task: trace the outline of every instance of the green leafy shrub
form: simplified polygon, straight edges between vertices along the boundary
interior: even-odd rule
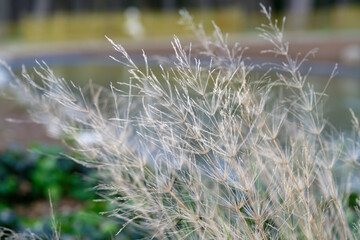
[[[8,149],[0,153],[0,226],[10,228],[15,231],[23,232],[29,227],[32,233],[41,236],[51,236],[53,230],[51,224],[51,220],[49,215],[50,207],[47,199],[50,192],[50,194],[55,206],[60,205],[68,208],[67,212],[55,211],[56,218],[61,224],[61,232],[64,236],[76,236],[94,239],[106,239],[115,234],[117,230],[115,221],[99,216],[98,213],[108,210],[109,206],[104,202],[92,202],[98,197],[92,189],[96,184],[96,172],[75,163],[70,159],[60,154],[63,150],[58,147],[49,146],[33,145],[26,151],[16,147]],[[34,210],[40,204],[42,205],[41,209],[43,213],[38,213]],[[84,176],[87,176],[87,181],[83,180]],[[70,211],[72,208],[75,212]]]
[[[95,197],[95,193],[91,191],[84,191],[91,188],[95,185],[95,174],[92,181],[81,181],[81,175],[88,175],[89,180],[93,174],[90,170],[76,164],[68,158],[61,156],[61,150],[57,147],[52,147],[32,146],[28,152],[17,148],[7,150],[1,153],[0,157],[1,171],[1,179],[3,183],[0,188],[0,197],[8,204],[18,201],[33,201],[34,199],[47,198],[49,189],[53,199],[56,203],[62,195],[68,196],[83,200]],[[83,189],[77,193],[76,189]]]

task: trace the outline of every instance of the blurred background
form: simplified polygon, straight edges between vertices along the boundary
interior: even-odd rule
[[[239,41],[241,45],[250,47],[245,54],[257,62],[272,61],[271,56],[263,55],[259,52],[269,46],[258,37],[257,27],[266,20],[260,12],[259,2],[271,7],[274,17],[280,19],[286,15],[285,36],[291,43],[290,51],[294,57],[297,52],[305,53],[314,48],[319,48],[317,55],[306,64],[313,66],[312,75],[318,79],[313,83],[321,89],[336,63],[340,63],[337,78],[329,88],[327,93],[331,96],[327,116],[338,128],[349,129],[349,115],[348,108],[352,107],[355,112],[359,112],[360,46],[360,0],[305,0],[301,1],[269,0],[256,1],[242,0],[119,0],[0,0],[0,57],[18,73],[22,64],[29,68],[35,65],[35,60],[45,60],[53,69],[57,75],[76,82],[85,84],[91,79],[96,82],[107,86],[110,81],[114,82],[126,79],[126,71],[107,56],[115,53],[106,39],[105,35],[124,45],[131,54],[138,56],[143,48],[148,54],[165,55],[172,54],[170,42],[174,34],[178,36],[186,43],[193,40],[191,32],[179,24],[179,9],[187,9],[192,15],[196,23],[202,23],[209,34],[213,30],[212,19],[225,32],[230,34],[230,42]],[[1,104],[0,111],[1,116],[7,116],[0,119],[0,136],[6,136],[0,143],[0,149],[14,142],[25,145],[33,140],[42,140],[51,141],[44,132],[33,126],[24,115],[26,124],[15,124],[4,120],[4,118],[13,118],[24,111],[9,104]],[[0,76],[0,88],[8,83],[6,71],[1,71]]]
[[[243,46],[249,47],[245,55],[251,57],[255,64],[274,60],[271,55],[260,54],[261,50],[270,46],[259,38],[256,27],[267,21],[260,12],[259,2],[272,7],[272,12],[275,18],[281,19],[286,15],[285,36],[290,42],[290,52],[294,57],[298,51],[304,53],[314,48],[319,48],[317,55],[304,64],[303,72],[312,65],[309,81],[321,92],[337,62],[339,64],[337,76],[333,79],[326,91],[329,96],[325,110],[325,117],[338,129],[346,132],[351,128],[349,107],[360,117],[360,0],[265,0],[259,1],[243,0],[69,0],[0,0],[0,59],[10,65],[16,74],[20,75],[22,64],[31,72],[36,60],[44,60],[54,71],[57,76],[66,78],[80,85],[86,84],[90,79],[99,84],[108,86],[109,82],[127,81],[127,71],[108,57],[115,54],[105,35],[120,43],[137,59],[143,48],[150,55],[168,56],[172,54],[170,41],[175,33],[185,44],[194,40],[192,33],[179,24],[179,10],[184,8],[188,10],[197,23],[202,23],[207,32],[211,33],[213,29],[211,19],[225,32],[229,33],[229,43],[239,42]],[[97,216],[93,222],[89,221],[88,212],[99,212],[111,208],[107,205],[97,205],[90,201],[94,195],[82,195],[91,185],[82,185],[83,174],[90,175],[89,170],[73,166],[61,153],[68,151],[58,146],[58,142],[51,138],[41,126],[31,122],[23,105],[11,99],[13,95],[6,88],[12,80],[5,68],[0,64],[0,226],[8,226],[19,230],[34,229],[41,234],[50,232],[49,218],[48,190],[52,193],[65,236],[77,234],[85,239],[106,239],[117,232],[117,224],[112,221],[107,222]],[[130,235],[121,235],[118,239],[136,238],[133,231]],[[91,231],[90,238],[84,235],[86,231]]]

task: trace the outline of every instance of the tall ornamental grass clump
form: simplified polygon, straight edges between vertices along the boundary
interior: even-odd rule
[[[78,163],[97,169],[104,182],[95,188],[117,207],[107,214],[125,220],[125,224],[119,227],[119,232],[130,223],[158,239],[356,239],[359,235],[359,212],[348,204],[349,195],[352,191],[351,178],[347,173],[334,177],[335,170],[342,169],[352,172],[359,168],[360,127],[357,119],[353,113],[353,132],[350,138],[346,138],[331,128],[322,115],[322,106],[325,94],[316,91],[299,69],[310,53],[303,56],[289,56],[289,43],[283,40],[283,29],[277,21],[273,21],[269,10],[262,6],[262,11],[269,22],[260,27],[261,36],[271,44],[273,48],[263,51],[273,53],[282,63],[268,64],[268,71],[262,74],[254,72],[260,67],[251,63],[251,59],[245,58],[245,49],[238,44],[228,45],[227,38],[216,25],[213,36],[207,36],[200,25],[195,25],[187,12],[182,11],[182,22],[191,28],[200,40],[201,46],[197,54],[192,56],[191,45],[186,49],[176,36],[172,43],[176,60],[170,60],[166,66],[159,65],[162,74],[157,74],[149,67],[147,56],[143,54],[143,68],[136,64],[123,47],[109,39],[110,43],[121,56],[113,59],[127,67],[131,76],[128,81],[110,85],[110,89],[89,85],[85,90],[56,76],[45,64],[41,64],[37,74],[41,81],[35,80],[24,70],[23,79],[18,81],[18,87],[30,104],[34,120],[47,125],[52,133],[63,139],[84,157],[73,159]]]

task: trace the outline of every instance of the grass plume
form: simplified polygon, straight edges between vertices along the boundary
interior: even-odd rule
[[[136,64],[122,46],[108,39],[114,48],[122,57],[113,59],[127,67],[131,76],[129,81],[111,85],[109,89],[90,85],[85,89],[57,77],[45,63],[40,63],[37,73],[42,82],[35,80],[24,70],[23,79],[18,79],[18,86],[31,105],[33,119],[48,126],[56,136],[67,139],[73,149],[83,155],[83,159],[73,159],[81,164],[98,169],[104,182],[96,188],[118,207],[107,214],[125,220],[125,225],[119,227],[120,231],[130,223],[160,239],[357,239],[359,222],[348,220],[347,214],[359,214],[348,207],[347,201],[350,187],[347,175],[335,179],[334,170],[340,166],[352,169],[359,169],[359,122],[353,113],[354,130],[352,138],[344,138],[334,130],[327,132],[323,131],[328,125],[322,114],[324,92],[317,93],[298,69],[313,51],[301,58],[289,56],[290,44],[283,39],[283,25],[271,19],[271,10],[260,6],[268,22],[259,28],[262,37],[272,44],[272,48],[264,51],[280,57],[282,64],[269,64],[270,70],[263,74],[252,74],[259,68],[244,57],[247,49],[237,44],[229,45],[226,35],[214,24],[214,35],[208,36],[200,25],[194,24],[190,15],[182,10],[182,22],[194,31],[201,44],[200,55],[192,55],[191,46],[185,48],[176,36],[172,42],[176,59],[168,66],[158,65],[162,72],[158,74],[149,67],[147,56],[143,54],[144,68]]]

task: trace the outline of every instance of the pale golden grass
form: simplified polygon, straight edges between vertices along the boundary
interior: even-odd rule
[[[281,64],[268,63],[268,71],[263,74],[255,73],[261,67],[251,64],[251,59],[245,58],[245,48],[238,44],[229,47],[226,37],[216,25],[213,35],[207,36],[201,25],[194,24],[188,12],[182,11],[182,23],[193,30],[202,45],[200,49],[201,55],[192,55],[191,46],[184,47],[176,36],[172,43],[176,55],[162,68],[162,74],[155,74],[149,66],[147,57],[144,52],[142,68],[134,62],[123,47],[109,39],[116,52],[123,57],[112,58],[127,67],[131,77],[127,81],[112,84],[109,89],[90,85],[86,90],[55,76],[43,62],[37,75],[41,81],[35,80],[24,71],[22,80],[18,79],[18,88],[31,105],[33,119],[46,125],[69,144],[73,150],[81,153],[84,157],[73,159],[81,164],[98,169],[103,181],[97,188],[106,199],[118,207],[107,213],[126,222],[119,230],[131,224],[146,232],[151,237],[162,239],[346,239],[358,239],[359,220],[350,222],[346,216],[357,213],[348,207],[348,196],[352,188],[349,176],[334,177],[334,169],[345,168],[354,171],[359,168],[359,122],[354,114],[353,119],[354,131],[349,139],[330,127],[322,115],[322,106],[325,96],[325,92],[317,92],[307,81],[307,76],[299,71],[300,66],[313,51],[306,55],[290,56],[288,52],[290,44],[283,40],[282,23],[272,20],[270,11],[262,6],[262,11],[269,22],[259,28],[262,37],[271,43],[272,47],[266,51],[283,60]],[[330,73],[330,79],[336,73]]]

